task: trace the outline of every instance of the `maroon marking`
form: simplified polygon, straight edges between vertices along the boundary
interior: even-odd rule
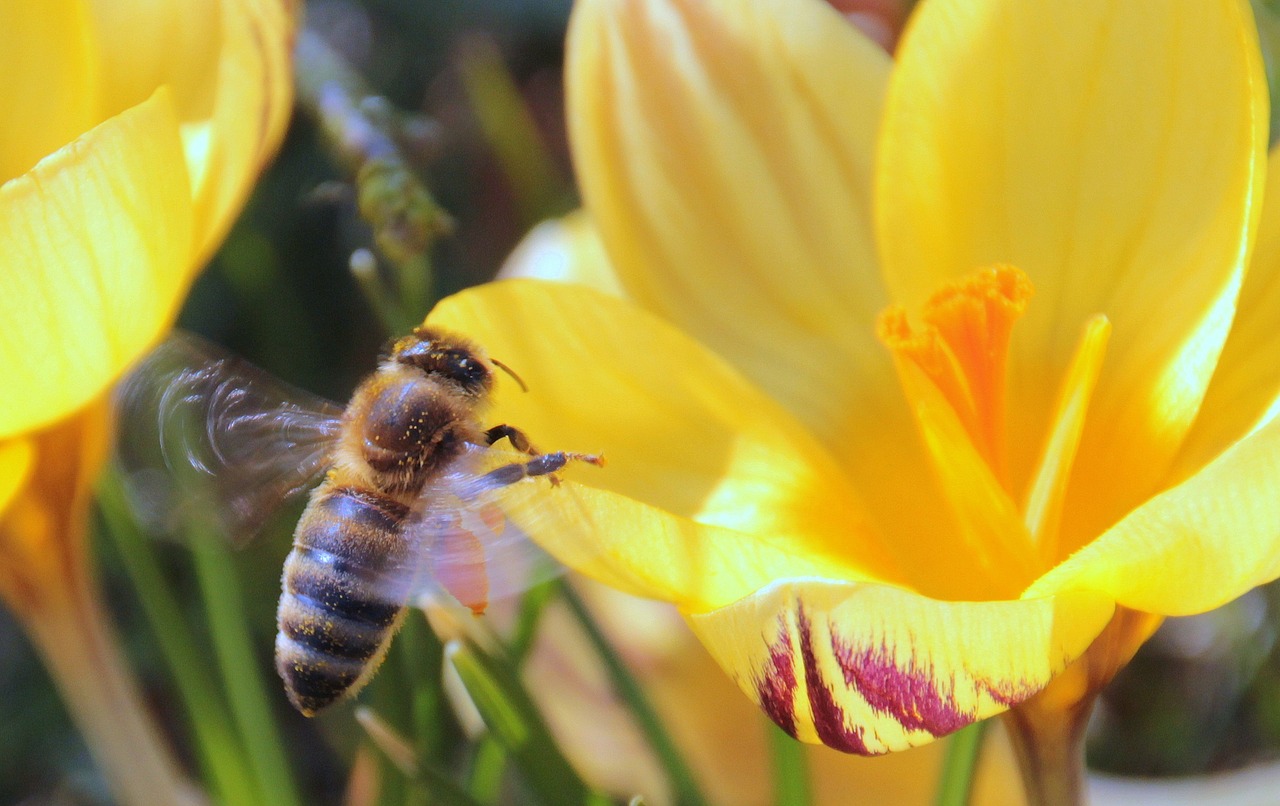
[[[1004,683],[1002,688],[997,688],[997,684],[993,682],[985,682],[977,683],[986,694],[999,704],[1009,708],[1019,704],[1040,691],[1044,687],[1025,684],[1019,685],[1009,681]]]
[[[956,708],[949,699],[940,693],[931,676],[926,672],[900,668],[893,662],[892,655],[884,645],[857,650],[833,637],[833,651],[843,672],[846,684],[855,687],[877,713],[885,713],[908,730],[925,730],[937,737],[948,734],[972,722],[975,717]]]
[[[762,709],[781,729],[794,738],[796,734],[794,704],[794,694],[797,683],[794,670],[794,650],[784,617],[779,616],[780,638],[770,646],[770,659],[763,676],[755,681],[758,696]]]
[[[833,692],[826,686],[821,678],[813,646],[810,624],[802,604],[797,602],[797,623],[800,635],[800,647],[805,669],[807,692],[813,714],[815,728],[821,741],[828,746],[844,752],[867,756],[880,754],[868,749],[863,740],[861,727],[850,729],[845,725],[844,712],[836,701]]]

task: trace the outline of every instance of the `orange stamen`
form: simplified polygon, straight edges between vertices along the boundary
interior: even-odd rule
[[[923,327],[913,328],[901,306],[891,307],[880,316],[879,337],[901,362],[909,362],[927,377],[950,404],[975,445],[997,476],[1004,478],[1005,378],[1009,345],[1014,323],[1021,317],[1034,290],[1028,277],[1021,271],[1007,265],[983,269],[943,287],[928,300],[922,312]]]

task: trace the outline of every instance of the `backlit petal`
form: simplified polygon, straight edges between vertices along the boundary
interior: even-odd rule
[[[901,301],[916,305],[945,281],[991,263],[1010,263],[1027,272],[1038,292],[1014,338],[1010,407],[1015,481],[1023,484],[1044,435],[1047,415],[1082,326],[1094,314],[1107,315],[1115,327],[1081,444],[1067,504],[1063,541],[1068,550],[1090,538],[1153,491],[1193,419],[1227,329],[1260,193],[1266,131],[1266,90],[1247,4],[1232,0],[1169,4],[1161,0],[1030,3],[1020,0],[938,0],[922,5],[901,46],[886,106],[876,190],[880,240],[889,290]]]
[[[849,753],[875,755],[927,743],[973,722],[1001,712],[1036,693],[1090,644],[1110,619],[1114,606],[1108,598],[1087,594],[1067,594],[1045,599],[970,603],[933,601],[898,588],[801,579],[780,581],[750,597],[720,610],[689,616],[692,627],[717,660],[782,728],[803,741],[820,742]]]
[[[1174,616],[1200,613],[1219,606],[1280,575],[1280,465],[1280,418],[1274,420],[1239,442],[1190,479],[1143,504],[1101,536],[1033,584],[1025,596],[1053,595],[1062,591],[1093,591],[1113,597],[1117,603],[1142,612]]]
[[[878,275],[870,228],[872,158],[889,58],[826,4],[809,0],[715,0],[589,0],[576,6],[570,32],[567,85],[571,142],[584,198],[627,295],[678,324],[783,403],[836,453],[885,531],[897,529],[903,512],[927,513],[930,486],[916,435],[899,396],[890,360],[875,338],[873,319],[887,301]],[[914,564],[927,570],[936,554],[923,551]],[[922,545],[914,534],[894,535],[902,545]],[[936,521],[925,521],[922,533],[942,532]]]
[[[0,277],[0,375],[13,393],[0,396],[0,437],[55,421],[99,393],[169,325],[185,289],[191,239],[191,204],[174,111],[167,91],[161,91],[145,102],[109,120],[37,165],[31,172],[0,187],[0,253],[6,257]]]
[[[278,144],[292,105],[289,52],[292,44],[293,22],[289,0],[203,0],[179,5],[159,0],[123,3],[101,0],[92,4],[94,32],[104,54],[106,72],[102,113],[104,117],[145,99],[158,85],[172,86],[196,201],[197,255],[190,269],[197,270],[231,225],[267,157]]]
[[[97,113],[100,119],[105,119],[145,100],[161,85],[169,85],[181,119],[207,115],[214,86],[218,49],[222,39],[220,12],[221,0],[199,0],[177,4],[163,0],[79,0],[88,11],[94,48],[99,53],[102,74]]]
[[[544,221],[533,228],[522,240],[504,263],[498,274],[499,278],[525,278],[577,283],[619,296],[625,294],[600,240],[598,231],[585,210],[578,210],[561,218]]]
[[[184,119],[183,136],[191,171],[196,221],[195,268],[199,268],[226,235],[270,156],[274,153],[284,135],[293,107],[292,52],[295,18],[292,0],[225,0],[221,3],[222,45],[218,58],[216,91],[207,121]]]
[[[673,327],[625,301],[580,286],[515,279],[471,289],[442,301],[427,320],[475,338],[490,354],[512,367],[531,388],[523,394],[514,383],[499,381],[490,419],[522,427],[540,448],[605,454],[607,467],[574,469],[572,480],[614,491],[684,517],[751,535],[815,558],[845,558],[876,578],[886,579],[893,562],[860,512],[856,496],[822,446],[780,406],[751,385],[723,361]],[[637,565],[660,564],[639,545],[627,550]],[[654,540],[671,540],[672,552],[681,551],[670,527],[658,524]],[[707,572],[702,567],[673,570],[683,576]],[[642,517],[619,510],[621,518]]]
[[[81,0],[51,0],[39,2],[0,2],[0,77],[0,107],[6,116],[6,124],[0,127],[0,183],[29,170],[41,158],[63,146],[96,123],[97,62],[88,33],[88,24]]]
[[[1194,472],[1254,426],[1280,399],[1280,274],[1280,152],[1273,151],[1269,159],[1267,182],[1254,252],[1241,292],[1236,316],[1196,422],[1178,459],[1172,478],[1179,480]]]

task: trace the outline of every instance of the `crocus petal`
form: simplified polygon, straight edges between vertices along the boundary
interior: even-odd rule
[[[0,374],[8,388],[23,391],[0,398],[0,437],[55,421],[101,392],[170,322],[180,301],[191,242],[190,197],[175,115],[168,92],[162,89],[147,101],[107,121],[37,165],[31,172],[0,187],[0,250],[7,264],[0,276]],[[74,350],[51,350],[50,344],[75,344]]]
[[[625,295],[621,284],[601,242],[598,231],[585,210],[578,210],[561,218],[544,221],[533,228],[515,248],[498,273],[498,278],[523,278],[576,283],[619,296]]]
[[[1280,250],[1280,152],[1273,151],[1269,159],[1267,182],[1254,252],[1240,295],[1237,313],[1195,424],[1180,455],[1172,476],[1179,481],[1195,471],[1258,423],[1280,400],[1280,362],[1275,359],[1280,350]]]
[[[30,471],[34,458],[33,450],[28,440],[23,439],[0,440],[0,513],[3,513],[8,503],[22,487]]]
[[[1115,605],[1104,596],[1076,592],[1043,599],[968,603],[930,600],[897,588],[816,580],[782,580],[741,601],[711,613],[690,615],[689,622],[713,656],[783,729],[803,741],[819,742],[846,752],[875,755],[927,743],[975,721],[997,714],[1037,692],[1089,646],[1111,617]]]
[[[190,271],[195,271],[223,237],[246,198],[259,170],[282,136],[292,104],[289,62],[293,23],[289,0],[209,0],[188,4],[103,2],[92,3],[95,36],[104,54],[103,118],[144,99],[159,85],[169,85],[174,93],[196,203],[197,241]]]
[[[947,280],[993,262],[1015,264],[1029,275],[1038,292],[1013,342],[1010,410],[1015,476],[1024,480],[1045,431],[1045,417],[1085,320],[1096,314],[1107,315],[1115,326],[1073,475],[1063,539],[1067,549],[1095,535],[1154,489],[1195,415],[1230,320],[1260,196],[1266,132],[1266,89],[1248,6],[1238,0],[1169,4],[1162,0],[1045,2],[940,0],[922,5],[900,48],[886,107],[877,180],[877,212],[887,283],[898,300],[916,305]]]
[[[895,563],[860,513],[857,498],[826,451],[788,413],[713,354],[670,325],[623,300],[581,286],[513,279],[472,289],[440,302],[427,322],[467,334],[522,376],[531,390],[525,395],[512,383],[498,383],[492,420],[520,426],[540,448],[602,453],[608,467],[573,469],[571,479],[612,491],[682,517],[731,530],[743,547],[739,561],[726,551],[724,574],[735,574],[734,565],[751,564],[751,574],[768,573],[764,563],[751,558],[746,535],[820,563],[853,557],[864,574],[887,579]],[[555,540],[607,541],[620,563],[636,565],[638,575],[667,574],[698,590],[697,577],[715,566],[698,563],[698,535],[685,549],[680,547],[682,525],[668,522],[666,513],[647,515],[635,501],[599,506],[600,525],[589,534]],[[569,551],[542,543],[563,560]],[[654,518],[651,538],[639,522]]]
[[[1219,606],[1280,575],[1280,469],[1280,417],[1239,442],[1185,482],[1153,498],[1033,584],[1023,596],[1046,596],[1062,591],[1084,590],[1105,593],[1122,605],[1138,611],[1171,616],[1201,613]]]
[[[223,39],[218,64],[217,87],[208,121],[184,121],[183,132],[189,163],[198,166],[192,173],[196,221],[203,224],[195,243],[195,268],[199,268],[225,236],[247,198],[262,168],[282,140],[292,109],[293,91],[291,58],[295,18],[292,0],[226,0],[221,4]]]
[[[0,75],[6,77],[0,85],[0,106],[11,118],[0,129],[0,183],[28,171],[40,159],[71,141],[97,122],[95,102],[97,95],[96,55],[91,49],[86,15],[81,0],[50,0],[46,2],[9,2],[0,4],[0,28],[5,42],[0,47]]]

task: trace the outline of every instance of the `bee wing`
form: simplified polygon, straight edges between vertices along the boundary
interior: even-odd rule
[[[584,519],[574,516],[579,507],[569,490],[555,487],[547,477],[528,477],[514,483],[498,482],[488,472],[508,464],[522,464],[530,460],[528,455],[500,449],[475,447],[423,490],[402,529],[408,545],[412,548],[415,571],[404,600],[410,602],[424,595],[437,595],[442,591],[477,614],[484,612],[489,602],[518,593],[565,570],[529,537],[543,529],[580,529]]]
[[[177,535],[183,525],[196,521],[212,524],[235,543],[251,538],[283,500],[308,489],[326,469],[329,453],[338,435],[342,409],[333,403],[291,387],[245,361],[191,334],[176,334],[133,369],[116,390],[120,424],[116,450],[129,496],[142,521],[158,531]]]

